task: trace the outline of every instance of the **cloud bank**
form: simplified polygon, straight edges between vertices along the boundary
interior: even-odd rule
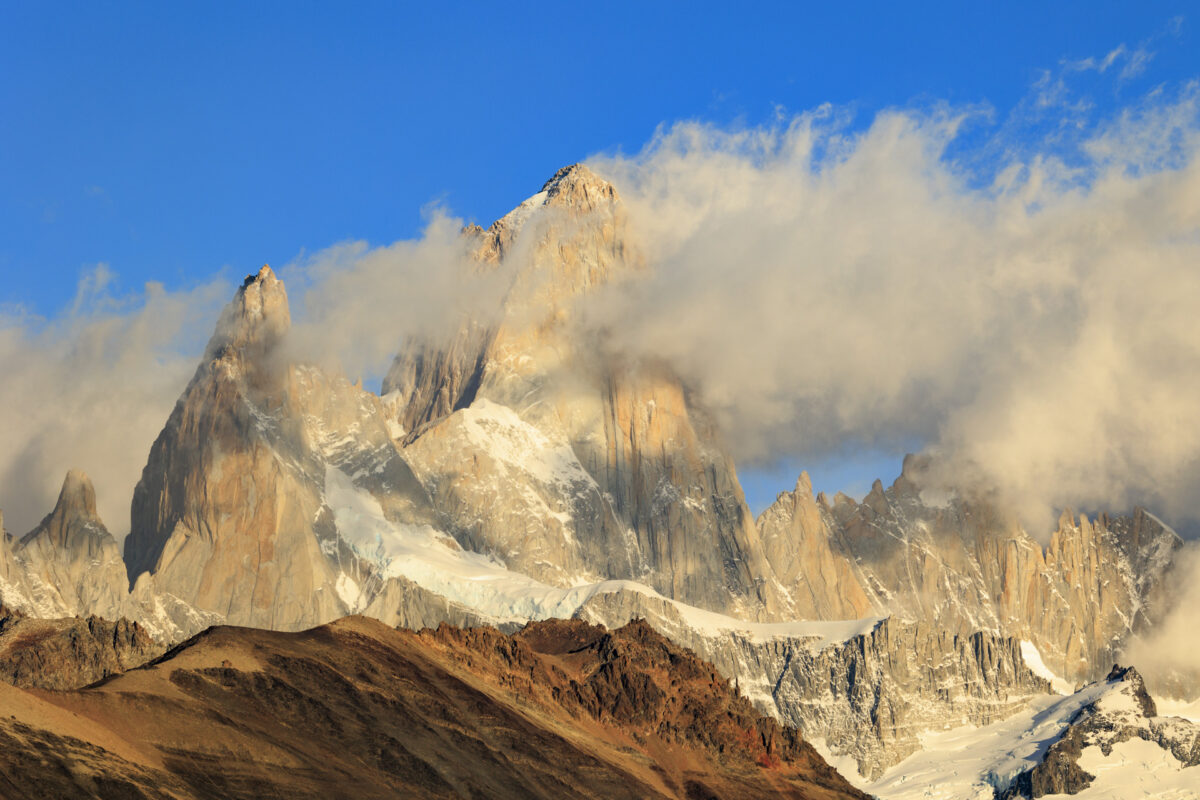
[[[421,337],[436,340],[452,335],[464,318],[481,319],[497,313],[508,279],[508,270],[482,269],[470,258],[470,241],[461,235],[463,222],[439,209],[432,209],[421,237],[373,249],[365,242],[343,243],[283,267],[279,272],[288,289],[294,319],[286,354],[288,360],[314,362],[376,387],[405,339]]]
[[[939,454],[946,481],[994,488],[1021,513],[1034,535],[1047,535],[1060,507],[1119,510],[1143,502],[1173,522],[1200,521],[1200,314],[1200,87],[1159,88],[1103,119],[1069,87],[1071,76],[1085,72],[1119,77],[1141,50],[1119,48],[1090,65],[1067,64],[1037,80],[1027,100],[1001,121],[987,108],[937,105],[880,112],[863,128],[846,109],[823,107],[755,128],[723,128],[693,121],[665,128],[636,156],[595,156],[588,163],[615,183],[627,203],[634,240],[651,269],[644,280],[588,299],[582,317],[606,333],[607,346],[630,355],[668,360],[713,411],[741,464],[819,458],[865,446],[886,449],[917,441]],[[231,284],[219,281],[179,294],[153,286],[133,301],[110,297],[105,268],[85,276],[75,305],[48,323],[11,312],[0,318],[0,407],[11,421],[0,435],[0,501],[11,531],[22,534],[50,509],[64,470],[76,465],[94,474],[104,518],[119,535],[128,527],[128,501],[148,449],[188,378]],[[290,357],[322,363],[375,383],[404,338],[439,336],[494,308],[505,287],[505,271],[472,272],[456,218],[434,211],[422,237],[379,248],[348,242],[283,267],[295,320]]]
[[[135,297],[122,297],[112,293],[113,272],[102,263],[83,274],[73,303],[53,320],[38,319],[14,309],[0,314],[0,415],[0,502],[6,529],[17,537],[29,531],[52,508],[68,468],[82,468],[95,482],[99,515],[118,538],[128,531],[132,492],[152,444],[193,371],[222,304],[234,289],[220,278],[186,291],[168,292],[159,284],[149,284]]]
[[[1200,690],[1200,658],[1191,644],[1200,625],[1200,543],[1192,541],[1177,553],[1173,568],[1162,590],[1162,596],[1170,609],[1169,613],[1147,633],[1133,638],[1121,655],[1123,663],[1134,664],[1148,678],[1150,691],[1156,695],[1194,700]]]
[[[1191,84],[1169,98],[1161,91],[1068,142],[1060,135],[1040,143],[989,141],[983,147],[1004,154],[984,175],[970,157],[954,158],[965,130],[978,123],[979,109],[894,110],[878,114],[866,130],[852,132],[837,111],[825,108],[762,128],[732,131],[690,122],[665,129],[638,155],[595,158],[590,163],[621,190],[653,274],[589,310],[615,349],[670,361],[716,413],[736,456],[747,464],[791,456],[817,457],[852,446],[919,440],[938,453],[948,483],[990,487],[1018,510],[1034,535],[1048,536],[1059,508],[1122,510],[1134,503],[1150,504],[1174,520],[1200,520],[1200,158],[1200,90]]]

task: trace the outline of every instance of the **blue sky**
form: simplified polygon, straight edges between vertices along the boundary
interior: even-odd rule
[[[637,152],[660,125],[695,119],[723,125],[755,125],[828,102],[853,109],[864,126],[880,108],[937,103],[990,106],[1001,119],[1028,95],[1040,76],[1066,59],[1102,58],[1120,45],[1153,55],[1147,69],[1116,89],[1097,92],[1098,113],[1122,103],[1121,92],[1144,92],[1200,74],[1200,49],[1187,2],[858,4],[730,3],[167,4],[15,2],[0,12],[0,306],[52,320],[71,304],[80,277],[99,262],[109,265],[117,294],[137,294],[148,280],[181,290],[220,275],[237,278],[265,262],[280,264],[351,238],[379,245],[418,234],[432,203],[484,225],[536,190],[556,168],[599,152]],[[818,489],[866,489],[869,475],[895,476],[899,453],[868,451],[809,466]],[[742,473],[755,508],[793,482],[797,464]]]

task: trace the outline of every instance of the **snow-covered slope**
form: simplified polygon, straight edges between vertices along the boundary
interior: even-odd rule
[[[479,397],[468,407],[459,409],[408,446],[404,452],[464,547],[490,554],[513,569],[562,587],[606,578],[589,559],[590,547],[584,535],[591,521],[614,517],[610,502],[581,464],[561,431],[545,431],[525,421],[509,407]],[[612,559],[625,558],[623,577],[633,578],[643,571],[629,553],[613,552]]]
[[[578,617],[614,628],[640,617],[666,635],[719,666],[760,709],[802,730],[805,736],[838,740],[838,751],[854,757],[856,767],[873,774],[919,747],[915,733],[927,725],[971,721],[979,725],[1005,716],[1048,689],[1025,665],[1016,640],[1001,640],[986,634],[960,637],[876,617],[839,621],[752,622],[696,607],[664,596],[641,582],[626,580],[597,581],[566,587],[552,585],[510,569],[496,559],[462,549],[455,540],[429,525],[412,525],[390,520],[372,495],[339,470],[327,466],[324,495],[341,539],[385,581],[381,587],[364,589],[346,579],[358,610],[392,621],[375,598],[386,597],[394,582],[405,581],[428,593],[420,624],[431,624],[442,600],[449,607],[471,609],[493,624],[519,624],[535,619]]]
[[[995,798],[1054,797],[1101,798],[1108,800],[1196,800],[1200,793],[1200,726],[1181,718],[1158,716],[1136,670],[1114,668],[1108,679],[1091,684],[1066,697],[1041,697],[1020,713],[1001,722],[981,727],[969,726],[923,736],[923,751],[890,768],[875,782],[859,781],[860,787],[884,800],[991,800]]]
[[[521,623],[552,618],[572,618],[597,595],[630,592],[670,606],[687,626],[699,635],[717,637],[736,632],[758,643],[779,639],[808,640],[816,650],[867,633],[881,621],[879,617],[845,621],[797,621],[774,623],[750,622],[692,606],[663,596],[645,584],[628,580],[606,580],[565,587],[554,586],[508,568],[497,560],[462,548],[453,539],[431,526],[400,523],[387,519],[378,501],[339,470],[327,466],[324,498],[333,513],[338,532],[360,558],[376,566],[381,577],[406,579],[457,604],[472,608],[496,621]]]
[[[1059,739],[1080,710],[1103,694],[1106,685],[1093,684],[1070,696],[1037,698],[1024,710],[1002,721],[981,727],[964,726],[945,731],[927,733],[921,737],[922,751],[887,770],[881,778],[873,782],[860,781],[860,787],[884,800],[993,800],[996,789],[1005,789],[1023,772],[1035,766],[1053,743]]]
[[[1096,745],[1085,749],[1078,761],[1079,768],[1096,777],[1088,787],[1076,793],[1043,795],[1046,800],[1141,800],[1196,800],[1200,795],[1200,777],[1195,766],[1188,768],[1171,751],[1146,740],[1132,739],[1116,744],[1107,755]]]
[[[1061,695],[1072,694],[1072,685],[1047,668],[1035,644],[1027,640],[1022,640],[1020,644],[1022,656],[1025,662],[1034,673],[1049,682],[1053,691]]]

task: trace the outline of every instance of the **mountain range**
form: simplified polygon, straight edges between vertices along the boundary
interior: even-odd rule
[[[553,796],[563,776],[545,764],[530,774],[489,770],[496,751],[529,764],[534,754],[588,763],[578,797],[633,791],[632,796],[769,796],[858,796],[805,743],[807,739],[861,781],[878,781],[919,752],[931,731],[1005,723],[1053,696],[1102,685],[1133,636],[1151,631],[1173,607],[1167,581],[1184,540],[1148,510],[1086,516],[1065,509],[1045,546],[989,493],[934,486],[928,456],[910,456],[890,487],[877,480],[865,498],[815,496],[806,473],[756,518],[747,505],[730,449],[701,398],[665,362],[622,357],[587,320],[586,301],[641,279],[648,271],[617,188],[582,165],[572,165],[492,226],[463,229],[474,275],[506,287],[494,314],[453,320],[447,336],[402,340],[378,395],[332,371],[292,357],[288,292],[269,266],[247,277],[220,318],[193,377],[165,421],[131,499],[131,530],[121,547],[98,516],[89,477],[70,471],[54,508],[32,532],[0,541],[0,642],[10,683],[31,687],[29,659],[62,665],[64,679],[35,685],[78,692],[9,702],[54,722],[4,721],[6,739],[75,753],[92,782],[111,774],[148,796],[289,796],[319,793],[350,770],[342,760],[323,764],[315,742],[274,741],[262,725],[295,697],[297,733],[312,723],[372,766],[360,774],[363,797],[381,794],[387,775],[426,776],[428,796],[503,796],[492,779],[525,796]],[[376,679],[382,669],[436,681],[448,715],[474,708],[497,726],[470,749],[415,755],[349,725],[350,706],[392,731],[383,710],[408,708]],[[685,661],[692,681],[705,670],[682,647],[711,665],[722,708],[736,708],[737,730],[660,698],[664,677]],[[583,696],[578,687],[614,670],[611,649],[636,641],[654,675],[644,695]],[[988,791],[1042,795],[1066,786],[1031,769]],[[213,745],[237,719],[244,700],[244,752],[267,760],[260,768]],[[623,702],[644,703],[648,695],[672,708],[651,719],[604,716]],[[227,784],[202,787],[191,766],[221,762]],[[538,731],[514,733],[514,703],[534,706]],[[141,739],[130,740],[113,725],[125,713],[147,722]],[[776,764],[816,786],[786,795]],[[170,738],[167,724],[194,726],[200,745]],[[35,622],[76,618],[88,633],[64,624],[33,637]],[[317,691],[326,679],[346,692],[332,709]],[[187,696],[161,722],[150,721],[173,691]],[[157,699],[141,705],[120,699],[138,691]],[[9,758],[10,776],[34,768]],[[745,771],[763,752],[770,768]],[[175,647],[143,670],[125,670]]]

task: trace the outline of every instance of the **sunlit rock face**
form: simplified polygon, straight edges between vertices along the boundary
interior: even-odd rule
[[[772,566],[776,580],[787,589],[798,617],[813,619],[856,619],[876,612],[880,609],[859,581],[863,574],[846,555],[848,547],[838,539],[841,531],[826,524],[826,511],[813,497],[811,482],[807,473],[802,473],[793,491],[781,493],[773,504],[760,515],[757,522],[769,562]]]
[[[132,631],[129,620],[141,621],[138,635],[147,642],[172,643],[221,620],[218,614],[204,613],[174,595],[161,592],[147,573],[130,592],[119,545],[97,515],[94,489],[88,476],[74,469],[67,474],[56,505],[38,526],[17,541],[6,532],[0,537],[0,605],[16,618],[54,622],[56,626],[22,625],[22,629],[35,639],[54,629],[61,640],[56,644],[47,639],[44,647],[30,650],[23,666],[10,658],[10,668],[25,669],[57,648],[74,648],[78,655],[89,639],[105,640],[109,633]],[[106,663],[112,667],[122,660],[101,658],[92,667]],[[148,653],[140,643],[130,653]]]
[[[583,167],[561,169],[536,195],[487,229],[465,230],[478,276],[507,288],[495,313],[465,321],[446,339],[404,342],[379,397],[317,367],[288,362],[289,309],[285,289],[268,267],[247,279],[223,314],[199,367],[155,442],[135,494],[124,560],[97,515],[87,476],[68,474],[56,508],[21,540],[0,536],[0,601],[35,617],[124,616],[165,646],[218,622],[295,631],[358,612],[399,627],[490,624],[513,630],[529,619],[572,615],[615,628],[637,617],[711,661],[759,708],[818,740],[872,778],[919,748],[923,731],[999,721],[1047,691],[1046,669],[1072,683],[1102,674],[1131,634],[1153,624],[1165,609],[1161,586],[1180,539],[1147,512],[1091,520],[1066,512],[1045,547],[993,502],[928,493],[920,459],[910,460],[890,489],[878,482],[862,501],[815,496],[806,474],[755,521],[745,504],[735,468],[701,402],[664,363],[621,359],[586,321],[580,304],[645,276],[616,190]],[[838,635],[813,637],[783,620],[836,620]],[[104,649],[91,659],[102,672],[121,660]],[[631,579],[645,586],[595,586],[608,579]],[[714,624],[701,608],[739,618]]]
[[[0,536],[0,601],[35,617],[93,614],[135,620],[161,643],[176,642],[216,622],[295,631],[358,612],[401,627],[491,624],[512,628],[537,617],[574,615],[616,627],[637,616],[712,661],[762,709],[816,737],[871,776],[918,748],[922,729],[998,720],[1047,688],[1025,656],[1033,646],[1048,670],[1071,682],[1101,675],[1130,634],[1152,624],[1165,610],[1162,579],[1181,541],[1149,513],[1088,519],[1065,513],[1047,547],[1039,544],[1004,510],[985,500],[937,496],[923,489],[923,463],[911,458],[890,489],[878,482],[862,501],[814,496],[806,474],[755,521],[746,506],[733,463],[702,403],[664,363],[620,358],[586,320],[580,303],[645,277],[617,190],[582,166],[563,168],[534,196],[490,227],[465,230],[477,276],[506,287],[496,312],[465,321],[446,339],[403,342],[379,397],[320,368],[288,361],[289,308],[285,289],[268,267],[247,279],[223,314],[196,372],[153,446],[134,496],[123,561],[95,513],[95,497],[84,475],[69,474],[54,512],[22,540]],[[850,634],[820,643],[789,633],[750,635],[726,622],[711,628],[701,608],[748,621],[851,620]],[[629,579],[642,585],[596,586],[610,579]]]
[[[623,360],[600,346],[599,334],[581,322],[580,300],[643,276],[645,267],[630,240],[621,199],[613,186],[578,164],[561,170],[535,195],[489,227],[467,229],[477,275],[507,287],[496,313],[467,320],[446,340],[405,342],[384,383],[382,398],[311,366],[287,363],[280,350],[291,323],[285,289],[268,267],[248,278],[223,314],[201,364],[154,445],[135,495],[125,557],[135,605],[184,629],[211,615],[236,623],[292,630],[369,608],[389,619],[410,594],[384,585],[407,572],[376,552],[372,537],[392,535],[376,520],[357,531],[354,515],[339,522],[328,492],[378,506],[377,516],[411,533],[414,527],[551,586],[565,587],[611,579],[634,579],[675,600],[749,619],[844,619],[891,615],[965,636],[980,630],[1033,642],[1049,668],[1070,681],[1092,676],[1130,634],[1158,614],[1155,590],[1179,540],[1148,514],[1090,521],[1065,515],[1049,547],[1042,548],[1002,511],[983,501],[922,499],[919,463],[909,462],[891,489],[878,484],[862,502],[814,497],[806,475],[755,521],[748,512],[732,461],[702,406],[665,364]]]
[[[227,546],[226,539],[237,538],[243,546],[255,546],[259,536],[222,537],[222,523],[229,518],[229,530],[261,529],[275,510],[257,502],[248,502],[251,490],[269,502],[280,494],[277,484],[281,467],[258,440],[282,402],[283,377],[262,363],[290,325],[286,292],[268,267],[257,275],[249,277],[224,312],[198,369],[153,446],[133,499],[131,532],[124,545],[130,579],[146,571],[165,572],[180,555],[199,569],[187,582],[200,584],[203,560],[191,554]],[[200,587],[175,584],[182,594],[194,594]]]
[[[878,481],[860,504],[840,494],[831,504],[822,496],[812,500],[811,489],[803,477],[796,492],[783,494],[757,520],[769,547],[791,546],[797,555],[772,561],[800,577],[786,579],[812,596],[811,607],[818,617],[837,618],[851,610],[890,615],[962,634],[983,630],[1033,642],[1047,667],[1071,683],[1101,677],[1132,634],[1153,624],[1167,609],[1159,587],[1182,540],[1143,508],[1126,517],[1102,515],[1093,521],[1064,511],[1047,547],[1040,546],[1013,517],[987,501],[950,498],[936,505],[922,500],[919,459],[909,457],[902,475],[886,491]]]
[[[502,274],[511,283],[498,316],[468,321],[443,343],[411,342],[398,355],[383,387],[407,457],[463,547],[492,554],[511,568],[559,586],[616,577],[638,579],[671,598],[754,619],[844,619],[887,614],[965,635],[981,630],[1033,642],[1049,668],[1070,681],[1096,678],[1124,641],[1162,611],[1157,591],[1179,539],[1146,512],[1092,521],[1065,513],[1048,547],[1043,547],[1001,508],[979,499],[924,500],[920,486],[923,464],[915,458],[888,490],[879,482],[862,502],[814,497],[806,475],[762,514],[752,528],[734,467],[698,401],[663,364],[616,363],[577,322],[579,300],[622,281],[637,281],[645,268],[631,242],[617,190],[582,166],[562,169],[539,193],[487,229],[471,228],[480,273]]]
[[[324,496],[327,471],[332,468],[366,491],[374,489],[386,514],[424,521],[432,516],[427,497],[390,438],[378,398],[343,379],[329,377],[316,368],[282,363],[275,349],[290,323],[286,291],[267,266],[248,279],[225,311],[200,366],[155,443],[133,499],[131,533],[124,545],[130,580],[148,572],[156,588],[234,624],[279,629],[305,628],[353,612],[363,583],[379,579],[340,538]]]
[[[615,188],[579,164],[559,171],[538,193],[487,229],[471,229],[480,270],[499,270],[512,281],[497,319],[467,322],[447,343],[411,342],[396,358],[383,386],[412,464],[463,546],[492,554],[512,568],[558,585],[608,578],[634,578],[675,599],[752,618],[788,615],[792,607],[774,581],[733,467],[709,419],[663,365],[611,363],[575,323],[576,301],[593,290],[636,277],[642,265],[627,238],[624,209]]]

